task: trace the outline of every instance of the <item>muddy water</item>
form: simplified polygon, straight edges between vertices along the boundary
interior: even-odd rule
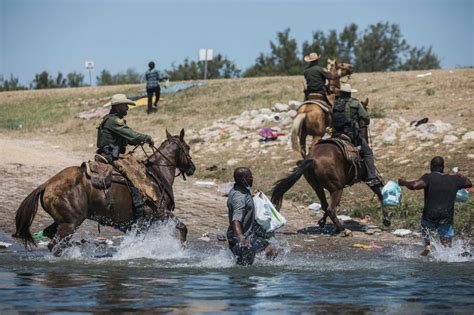
[[[408,245],[377,250],[341,249],[336,252],[291,249],[286,242],[277,243],[283,252],[277,260],[269,263],[259,256],[255,265],[249,268],[236,266],[224,243],[210,246],[204,242],[191,242],[185,250],[170,234],[171,227],[160,227],[145,235],[128,234],[122,239],[115,239],[113,245],[87,244],[71,247],[62,258],[53,258],[45,248],[27,253],[17,244],[0,252],[0,313],[11,311],[56,312],[98,312],[102,311],[125,312],[183,312],[187,313],[226,312],[258,313],[265,312],[342,312],[391,313],[450,312],[474,313],[474,267],[472,258],[458,256],[462,251],[469,250],[468,245],[457,243],[450,251],[438,247],[430,258],[419,258],[419,248]]]

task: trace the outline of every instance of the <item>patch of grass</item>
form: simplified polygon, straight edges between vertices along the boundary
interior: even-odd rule
[[[435,94],[435,90],[430,88],[426,89],[426,95],[430,96],[434,96]]]
[[[381,106],[370,107],[370,117],[373,118],[385,118],[386,116],[386,110]]]

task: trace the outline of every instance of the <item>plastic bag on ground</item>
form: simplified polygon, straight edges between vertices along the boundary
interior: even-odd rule
[[[383,200],[383,204],[389,206],[396,206],[400,204],[401,202],[402,196],[402,192],[400,187],[397,183],[393,181],[389,181],[382,189]]]
[[[253,198],[255,209],[255,218],[258,224],[267,232],[273,232],[278,229],[285,225],[287,221],[276,209],[269,199],[262,192],[258,192]]]

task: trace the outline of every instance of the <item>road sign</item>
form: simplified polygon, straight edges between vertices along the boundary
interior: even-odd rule
[[[213,56],[213,49],[200,49],[199,52],[199,61],[208,61],[212,60]]]
[[[92,61],[85,61],[85,65],[86,69],[90,71],[91,70],[93,70],[94,66],[94,62]]]

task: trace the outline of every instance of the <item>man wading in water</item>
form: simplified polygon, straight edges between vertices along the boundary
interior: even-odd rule
[[[253,184],[253,177],[249,168],[243,167],[239,167],[234,170],[234,176],[235,184],[229,193],[227,203],[229,219],[229,227],[227,233],[227,238],[229,243],[229,247],[232,252],[237,258],[237,264],[246,266],[253,264],[256,253],[265,251],[266,257],[270,259],[276,257],[277,251],[266,239],[254,235],[258,228],[258,224],[255,219],[255,208],[251,192],[251,188]]]
[[[431,161],[430,165],[431,173],[424,174],[420,179],[412,181],[408,181],[403,178],[398,180],[400,186],[404,186],[411,190],[417,190],[424,189],[424,207],[421,222],[423,236],[425,245],[425,249],[421,253],[422,257],[428,255],[431,249],[429,235],[429,231],[436,231],[440,237],[441,243],[446,246],[451,246],[452,240],[454,236],[453,222],[454,212],[454,205],[456,194],[459,189],[472,187],[471,181],[466,177],[459,175],[451,175],[443,173],[444,169],[444,159],[439,156],[435,156]]]

